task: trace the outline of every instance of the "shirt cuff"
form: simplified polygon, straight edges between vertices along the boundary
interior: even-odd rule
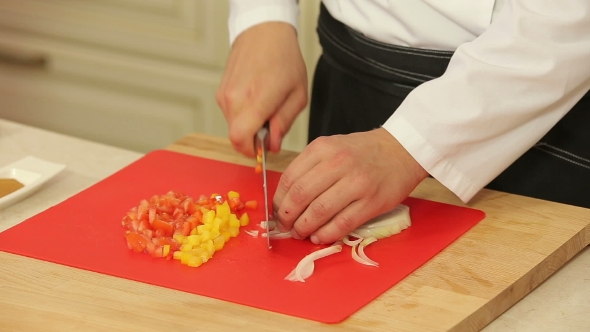
[[[463,173],[453,166],[448,160],[444,159],[420,132],[408,121],[400,114],[394,113],[386,122],[383,126],[407,151],[411,151],[412,156],[428,173],[456,195],[466,204],[481,188],[482,184],[476,184]]]
[[[230,0],[230,13],[228,23],[230,47],[234,43],[235,39],[243,32],[249,28],[258,24],[266,22],[284,22],[290,24],[297,30],[299,13],[298,1],[292,0],[260,0],[256,1]]]

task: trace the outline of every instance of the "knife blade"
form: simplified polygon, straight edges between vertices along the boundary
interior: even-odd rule
[[[263,183],[264,199],[265,209],[265,225],[268,250],[272,248],[270,243],[269,228],[269,211],[268,194],[266,164],[266,154],[268,147],[269,138],[270,134],[269,123],[268,120],[256,134],[255,143],[256,151],[255,151],[257,162],[259,162],[258,158],[261,158],[262,171]]]

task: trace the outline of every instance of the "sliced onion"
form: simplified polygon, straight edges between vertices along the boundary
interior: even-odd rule
[[[281,232],[275,233],[269,232],[270,239],[283,239],[292,238],[292,236],[290,232],[286,232],[282,233]],[[265,235],[266,233],[262,234]]]
[[[294,269],[283,279],[290,281],[294,281],[292,282],[298,281],[298,280],[296,276],[296,269]]]
[[[319,259],[342,251],[342,245],[332,245],[332,246],[312,252],[312,253],[304,257],[298,264],[294,270],[285,277],[286,280],[293,281],[298,281],[303,282],[313,274],[315,265],[314,262]]]
[[[276,229],[276,222],[272,220],[268,220],[270,221],[261,221],[259,224],[259,226],[263,229],[267,229],[267,225],[268,223],[268,228],[269,230],[273,230]]]
[[[341,239],[342,242],[347,245],[353,247],[357,245],[362,241],[363,241],[363,238],[359,237],[358,238],[357,240],[350,240],[349,235],[347,235]]]
[[[258,236],[259,232],[258,230],[245,230],[245,234],[246,233],[251,236],[256,237]]]
[[[352,247],[351,250],[352,257],[355,261],[365,265],[373,266],[377,266],[379,265],[375,262],[371,260],[366,260],[360,256],[357,252],[357,250],[360,245],[356,245]]]
[[[270,236],[271,239],[283,239],[290,238],[292,237],[290,232],[281,232],[277,229],[273,229],[275,230],[272,230],[267,233],[263,233],[262,236],[262,237],[266,237]]]
[[[380,265],[378,263],[368,257],[364,252],[364,248],[372,243],[376,242],[378,240],[374,237],[370,237],[363,240],[358,247],[358,256],[369,264],[368,265],[376,266]]]

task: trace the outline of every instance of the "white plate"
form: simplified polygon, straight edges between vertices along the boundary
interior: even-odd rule
[[[46,182],[65,169],[66,165],[50,162],[32,156],[28,156],[0,169],[0,178],[11,178],[16,180],[23,184],[23,187],[5,196],[0,198],[0,210],[18,202],[32,194],[37,190]]]

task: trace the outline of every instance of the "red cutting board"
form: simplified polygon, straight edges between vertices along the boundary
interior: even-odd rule
[[[208,262],[197,268],[184,267],[179,261],[153,258],[146,254],[138,254],[128,251],[120,221],[130,208],[138,205],[141,199],[173,190],[181,191],[196,198],[202,194],[223,193],[233,190],[240,192],[244,199],[253,199],[263,202],[261,176],[254,173],[253,168],[196,157],[158,149],[150,153],[104,180],[57,205],[5,231],[0,234],[0,250],[55,263],[146,283],[326,323],[339,323],[387,290],[430,259],[485,217],[482,211],[408,197],[404,203],[409,206],[413,225],[400,234],[377,242],[367,247],[366,254],[380,263],[379,267],[366,266],[353,261],[349,247],[345,247],[342,252],[316,261],[314,274],[304,283],[287,281],[283,279],[305,255],[320,248],[310,242],[290,239],[273,241],[273,250],[267,250],[265,238],[255,238],[242,231]],[[259,203],[259,211],[251,212],[251,223],[244,229],[259,229],[256,224],[263,219],[263,205]],[[269,188],[275,189],[281,173],[269,172]]]

